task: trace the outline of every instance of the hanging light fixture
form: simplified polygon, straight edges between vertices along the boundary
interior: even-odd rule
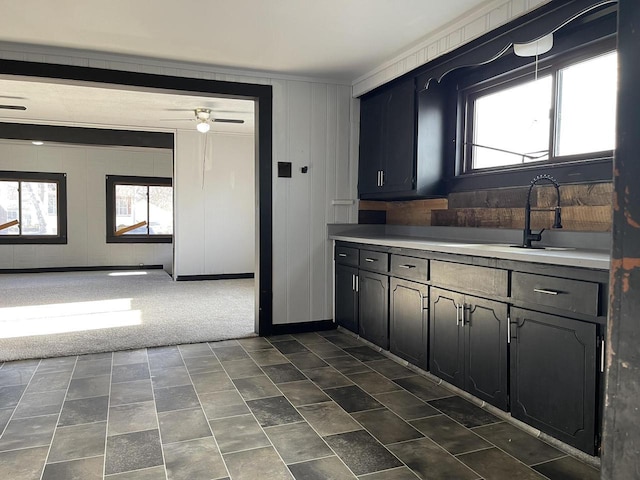
[[[203,133],[207,133],[210,129],[210,125],[209,121],[211,117],[211,110],[204,108],[198,108],[194,110],[197,123],[196,127],[199,132]]]
[[[553,33],[551,33],[531,42],[520,44],[513,44],[514,53],[518,56],[523,57],[535,57],[535,66],[534,79],[538,80],[538,64],[539,56],[551,50],[553,46]]]
[[[553,46],[553,34],[548,34],[532,42],[513,45],[514,52],[517,56],[524,57],[536,57],[548,52]]]

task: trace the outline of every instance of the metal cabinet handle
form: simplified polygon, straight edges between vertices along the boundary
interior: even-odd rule
[[[345,253],[339,253],[338,256],[341,257],[347,257],[347,254]]]
[[[510,344],[511,336],[511,323],[510,316],[508,316],[507,319],[507,343]]]
[[[355,291],[358,292],[359,292],[359,275],[355,275]]]
[[[355,276],[356,275],[352,274],[352,290],[355,291]]]
[[[461,324],[463,328],[465,325],[465,305],[464,303],[460,305],[461,315]]]
[[[380,186],[384,186],[384,171],[380,171]]]
[[[369,258],[365,258],[365,261],[368,262],[373,262],[377,261],[377,259]]]
[[[460,305],[456,303],[455,305],[456,309],[456,323],[458,327],[460,324]]]
[[[382,172],[380,169],[377,173],[377,186],[380,187],[382,186],[382,179],[381,181],[382,176]]]
[[[545,294],[550,295],[558,295],[560,292],[557,291],[544,289],[534,288],[533,291],[537,293]]]
[[[604,373],[605,371],[605,340],[603,339],[601,343],[601,350],[600,369],[601,373]]]
[[[399,268],[409,269],[416,268],[416,266],[415,265],[405,264],[403,265],[399,265]]]

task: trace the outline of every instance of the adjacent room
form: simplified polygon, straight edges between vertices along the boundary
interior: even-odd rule
[[[5,109],[6,120],[5,137],[0,141],[2,208],[0,212],[0,282],[6,295],[0,310],[4,326],[0,341],[1,360],[45,357],[244,337],[255,334],[255,201],[253,101],[211,98],[100,87],[86,84],[4,79],[0,81],[3,98],[23,104],[24,110]]]

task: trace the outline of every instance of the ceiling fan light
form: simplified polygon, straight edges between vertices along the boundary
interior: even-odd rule
[[[210,124],[206,121],[199,121],[196,127],[199,132],[203,133],[207,133],[210,129]]]

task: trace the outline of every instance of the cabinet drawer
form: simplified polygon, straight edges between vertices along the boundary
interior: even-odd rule
[[[391,272],[394,276],[412,279],[422,282],[426,282],[429,278],[428,273],[428,260],[426,259],[405,256],[393,254],[391,256]]]
[[[434,260],[431,263],[431,280],[434,285],[442,286],[446,286],[458,291],[476,293],[506,297],[508,292],[508,272],[504,270],[478,266],[453,263]]]
[[[551,307],[588,315],[599,316],[599,292],[600,284],[591,282],[518,272],[512,272],[512,296],[514,300]]]
[[[360,250],[359,259],[359,264],[360,268],[364,269],[378,272],[387,273],[388,271],[389,256],[388,253],[365,250]]]
[[[335,259],[336,263],[347,265],[358,266],[358,249],[349,247],[339,246],[335,246]]]

